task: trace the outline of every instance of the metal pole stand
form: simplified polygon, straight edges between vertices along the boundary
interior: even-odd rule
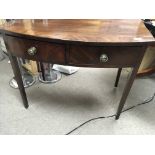
[[[43,83],[53,83],[58,82],[61,78],[62,77],[60,72],[58,71],[56,71],[52,69],[53,65],[48,63],[38,63],[39,77],[39,81]]]

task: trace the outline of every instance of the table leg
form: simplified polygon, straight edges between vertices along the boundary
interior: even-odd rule
[[[122,69],[123,68],[119,68],[118,70],[116,79],[115,84],[114,86],[117,87],[118,85],[118,84],[120,77]]]
[[[29,106],[28,103],[26,95],[25,90],[23,83],[21,74],[18,62],[16,57],[11,55],[10,53],[9,56],[13,70],[15,77],[16,80],[19,88],[20,92],[23,102],[25,108],[29,108],[27,107]]]
[[[134,68],[133,68],[132,72],[128,81],[124,89],[124,91],[122,97],[120,101],[116,115],[116,119],[115,117],[116,120],[120,118],[119,117],[121,113],[125,103],[128,95],[130,91],[130,90],[135,78],[138,71],[139,66],[138,66]]]

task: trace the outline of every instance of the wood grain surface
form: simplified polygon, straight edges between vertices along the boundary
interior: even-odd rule
[[[85,42],[88,43],[88,42],[93,43],[121,43],[119,44],[126,43],[130,44],[133,43],[146,43],[151,44],[149,43],[155,42],[155,40],[148,30],[147,29],[141,20],[137,19],[127,19],[129,20],[123,19],[108,20],[102,19],[95,20],[79,19],[62,19],[38,20],[34,20],[30,19],[32,20],[16,20],[6,24],[0,27],[0,31],[3,32],[5,31],[7,34],[16,35],[26,35],[38,37],[43,38],[47,38],[59,41]]]

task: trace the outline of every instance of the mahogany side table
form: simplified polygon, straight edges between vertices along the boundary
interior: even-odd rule
[[[115,84],[115,87],[117,87],[122,68],[126,67],[130,67],[133,69],[131,74],[124,89],[118,108],[116,115],[116,119],[118,119],[120,115],[135,78],[139,67],[144,55],[146,48],[150,45],[155,45],[155,40],[145,26],[141,20],[100,20],[76,20],[60,19],[58,20],[17,20],[7,23],[0,27],[0,33],[2,33],[9,55],[11,62],[12,67],[18,84],[21,95],[25,108],[28,108],[28,103],[20,72],[17,60],[17,57],[33,60],[40,62],[48,62],[58,64],[85,67],[108,68],[118,68],[118,71]]]

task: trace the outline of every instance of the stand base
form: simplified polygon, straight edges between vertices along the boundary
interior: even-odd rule
[[[51,69],[50,74],[45,74],[44,77],[45,75],[44,80],[41,74],[39,76],[39,81],[43,83],[48,83],[46,84],[51,83],[53,83],[58,82],[61,78],[62,77],[60,72],[58,71],[52,70]]]
[[[31,86],[35,83],[35,80],[32,75],[28,74],[25,74],[22,76],[24,88],[27,88]],[[10,80],[9,85],[13,88],[18,89],[18,85],[14,77]]]

